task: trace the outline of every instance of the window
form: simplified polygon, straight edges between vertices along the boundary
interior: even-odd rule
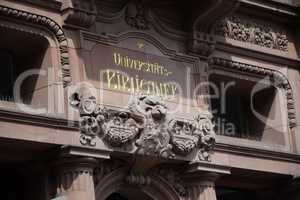
[[[236,76],[236,74],[231,76],[219,74],[213,74],[209,77],[212,84],[210,88],[210,94],[216,97],[211,99],[211,105],[215,119],[217,134],[226,136],[250,139],[260,141],[268,141],[275,142],[279,144],[283,144],[284,139],[281,133],[283,124],[281,124],[280,115],[280,110],[279,110],[277,89],[271,85],[267,85],[263,83],[260,83],[251,79],[247,80]],[[251,107],[251,99],[252,103],[253,107]]]
[[[0,64],[1,68],[0,79],[0,101],[3,102],[12,102],[16,101],[13,90],[17,79],[22,73],[32,69],[43,69],[47,70],[47,67],[51,67],[50,56],[50,50],[48,41],[43,37],[29,33],[14,30],[5,28],[0,28]],[[48,83],[47,76],[42,76],[36,74],[26,77],[21,84],[21,100],[23,103],[40,106],[47,107]],[[5,106],[12,104],[5,103]]]

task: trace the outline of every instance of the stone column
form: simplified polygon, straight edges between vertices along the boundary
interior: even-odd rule
[[[218,176],[218,174],[217,173],[207,172],[203,172],[203,173],[195,175],[195,174],[187,176],[185,179],[186,179],[186,183],[188,190],[188,198],[186,199],[193,200],[217,200],[215,190],[215,182]]]
[[[92,158],[65,158],[60,160],[55,163],[56,183],[56,198],[64,200],[95,200],[94,182],[93,178],[93,174],[94,168],[97,164],[97,160]]]

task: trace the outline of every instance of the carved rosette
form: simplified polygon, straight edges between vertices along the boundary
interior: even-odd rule
[[[211,119],[212,115],[208,112],[203,112],[196,116],[194,120],[188,121],[178,120],[169,115],[167,107],[159,97],[148,95],[142,95],[136,98],[130,105],[126,111],[112,110],[105,108],[96,103],[96,98],[88,94],[81,95],[75,92],[70,99],[71,105],[79,110],[80,116],[79,124],[81,133],[80,142],[84,145],[96,146],[95,140],[97,137],[103,140],[110,148],[121,148],[127,151],[129,147],[135,150],[136,154],[168,158],[173,158],[177,156],[185,157],[190,155],[198,154],[197,160],[204,160],[209,161],[215,142],[215,135]]]

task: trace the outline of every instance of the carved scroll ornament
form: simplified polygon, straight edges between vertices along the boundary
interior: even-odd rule
[[[126,151],[134,149],[136,154],[161,157],[166,158],[173,158],[177,156],[184,157],[196,152],[198,160],[204,160],[209,161],[215,142],[214,126],[211,120],[212,116],[209,112],[201,112],[193,121],[186,121],[178,120],[169,115],[167,107],[159,97],[148,95],[142,95],[138,97],[132,102],[127,110],[119,111],[106,108],[96,103],[96,98],[91,95],[81,95],[75,92],[70,99],[71,105],[78,109],[80,114],[79,124],[81,133],[80,142],[85,145],[95,146],[97,137],[103,140],[110,148],[121,148]]]

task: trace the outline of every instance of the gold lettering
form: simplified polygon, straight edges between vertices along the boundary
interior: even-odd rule
[[[122,76],[122,87],[123,91],[128,91],[129,93],[131,88],[127,87],[129,83],[129,79],[130,81],[129,77],[125,76]]]
[[[121,57],[119,53],[118,54],[116,53],[113,54],[114,59],[114,63],[119,66],[120,64],[121,66],[121,58],[119,57]]]
[[[112,89],[112,80],[113,80],[115,76],[115,72],[112,72],[111,76],[110,74],[110,70],[107,70],[106,72],[107,78],[108,88]]]

